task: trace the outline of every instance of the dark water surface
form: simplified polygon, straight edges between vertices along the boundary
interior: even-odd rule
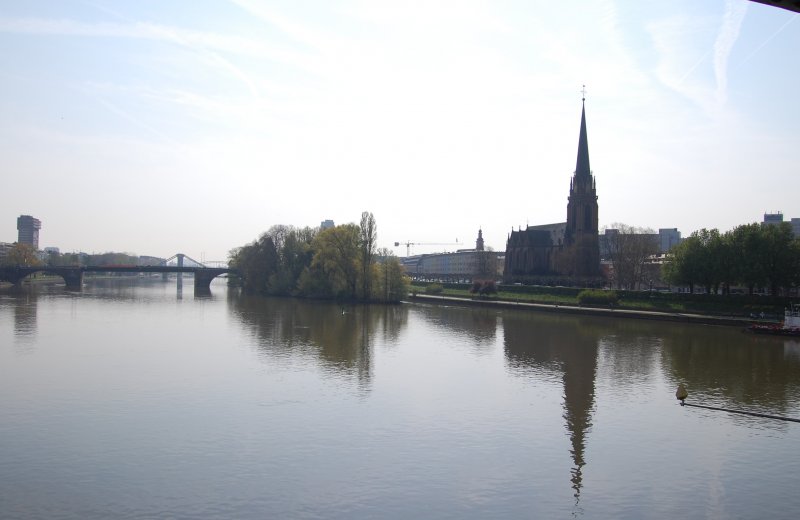
[[[689,402],[800,417],[800,342],[746,335],[737,329],[427,305],[361,306],[244,297],[215,283],[209,297],[177,292],[174,282],[94,282],[78,294],[53,285],[20,292],[0,291],[0,518],[403,518],[796,518],[800,507],[800,424],[678,406],[673,395],[679,381],[689,388]]]

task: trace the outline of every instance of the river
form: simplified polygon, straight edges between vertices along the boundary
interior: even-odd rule
[[[0,291],[0,519],[267,518],[328,519],[645,518],[795,518],[800,507],[800,423],[680,406],[673,395],[679,382],[686,386],[692,403],[800,418],[800,343],[780,338],[753,336],[733,328],[410,303],[394,306],[352,305],[243,296],[217,280],[205,296],[177,290],[174,280],[91,280],[80,293],[56,285]]]

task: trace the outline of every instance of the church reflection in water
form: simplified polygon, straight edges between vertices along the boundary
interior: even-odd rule
[[[529,313],[507,313],[503,318],[504,344],[506,359],[512,369],[529,371],[562,379],[564,397],[563,404],[565,425],[570,439],[570,453],[573,461],[571,483],[576,501],[580,498],[583,469],[586,463],[585,456],[586,441],[592,422],[592,414],[595,398],[595,381],[599,347],[597,330],[580,322],[578,318],[568,316],[544,315]]]

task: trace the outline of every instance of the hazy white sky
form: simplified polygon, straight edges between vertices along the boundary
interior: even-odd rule
[[[318,226],[323,219],[356,223],[365,209],[376,215],[380,247],[400,242],[473,244],[480,226],[488,246],[502,251],[511,228],[565,221],[569,180],[575,168],[582,88],[585,83],[590,159],[597,184],[601,227],[617,222],[654,228],[677,227],[685,236],[701,227],[725,229],[761,220],[764,212],[778,210],[787,218],[800,217],[800,129],[799,78],[800,24],[793,12],[739,0],[580,1],[272,1],[5,1],[0,8],[0,195],[0,241],[16,241],[16,216],[29,213],[42,221],[40,245],[87,252],[124,251],[160,256],[183,252],[196,259],[223,260],[231,248],[248,243],[274,224]],[[414,253],[457,249],[451,246],[413,246]]]

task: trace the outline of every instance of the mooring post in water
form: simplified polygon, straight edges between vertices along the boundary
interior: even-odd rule
[[[676,398],[681,401],[680,402],[681,406],[684,406],[684,402],[687,397],[688,397],[688,393],[684,385],[683,384],[679,384],[676,393]]]
[[[689,403],[685,403],[685,399],[688,397],[688,393],[683,384],[679,384],[676,393],[676,397],[680,402],[681,406],[687,406],[705,409],[752,416],[757,417],[775,419],[790,422],[796,422],[800,423],[800,419],[761,413],[730,409]]]

